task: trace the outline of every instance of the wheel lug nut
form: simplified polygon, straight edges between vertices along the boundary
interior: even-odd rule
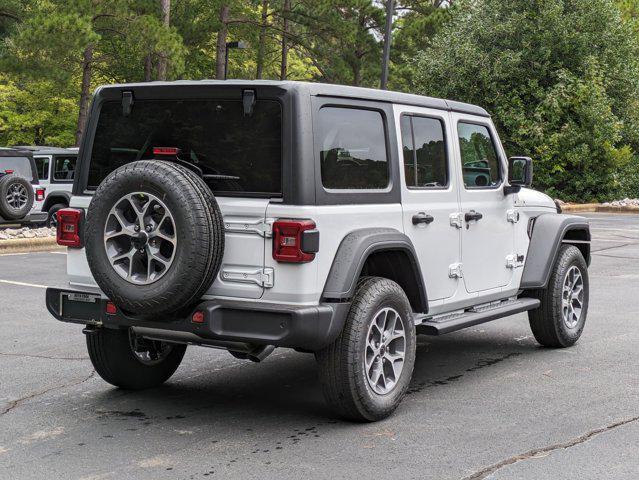
[[[149,232],[152,230],[152,226],[150,225],[146,225],[146,231]]]
[[[140,232],[140,227],[139,225],[135,225],[134,227],[134,231],[138,232],[139,230]]]

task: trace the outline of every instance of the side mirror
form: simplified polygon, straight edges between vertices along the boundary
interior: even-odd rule
[[[508,178],[510,186],[515,187],[519,187],[517,190],[521,187],[529,187],[532,185],[533,173],[532,160],[528,157],[511,157],[508,161],[509,165]]]

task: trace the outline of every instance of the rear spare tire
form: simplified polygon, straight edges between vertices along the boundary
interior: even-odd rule
[[[31,184],[26,178],[11,174],[0,177],[0,215],[8,220],[15,220],[22,219],[28,215],[33,205],[34,199],[34,192]]]
[[[224,231],[222,215],[211,191],[200,177],[185,167],[165,161],[145,160],[124,165],[108,175],[95,192],[87,213],[85,240],[87,260],[94,278],[100,288],[116,305],[128,312],[155,316],[189,309],[208,289],[219,269],[224,251]]]

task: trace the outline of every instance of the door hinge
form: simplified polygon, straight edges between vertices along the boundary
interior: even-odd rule
[[[506,267],[511,269],[518,268],[523,266],[524,259],[524,255],[513,254],[509,254],[511,255],[506,256]]]
[[[449,277],[452,278],[462,278],[463,276],[462,267],[462,263],[454,263],[449,266]]]
[[[228,217],[224,219],[225,231],[229,232],[240,233],[256,234],[269,239],[272,235],[272,229],[275,219],[271,218],[263,219],[243,219],[239,217]]]
[[[241,267],[224,267],[219,275],[223,281],[243,283],[252,283],[265,288],[272,288],[274,285],[274,269],[270,267],[263,268]]]
[[[507,220],[509,222],[513,223],[517,223],[519,220],[519,213],[517,210],[511,209],[506,212]]]
[[[463,225],[464,216],[462,212],[459,212],[455,213],[451,213],[449,216],[450,221],[450,225],[460,229],[464,226]]]

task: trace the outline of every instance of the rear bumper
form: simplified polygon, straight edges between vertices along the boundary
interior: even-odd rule
[[[133,327],[143,336],[163,337],[178,342],[208,345],[233,349],[235,344],[254,345],[270,345],[303,349],[313,351],[319,350],[333,341],[342,329],[350,303],[328,303],[315,306],[303,306],[260,304],[243,301],[214,300],[201,302],[188,316],[178,318],[174,317],[158,319],[141,318],[127,314],[118,309],[115,314],[106,314],[107,300],[94,294],[48,287],[46,294],[46,305],[50,313],[60,321],[109,328],[120,328]],[[191,322],[192,314],[196,311],[202,311],[204,318],[202,323]]]
[[[0,215],[0,225],[5,224],[22,224],[20,225],[29,224],[45,223],[48,217],[48,212],[32,212],[23,218],[15,220],[11,220],[5,219]]]

